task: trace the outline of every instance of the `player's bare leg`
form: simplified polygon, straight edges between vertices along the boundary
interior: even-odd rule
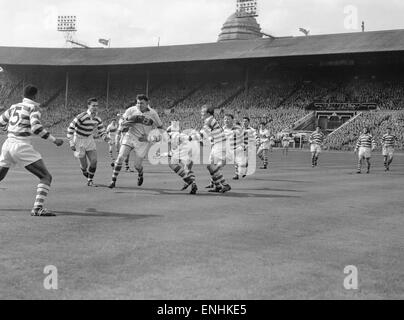
[[[125,168],[126,172],[130,172],[132,173],[135,171],[131,169],[129,164],[130,160],[130,152],[125,159]]]
[[[80,165],[81,170],[83,175],[87,180],[89,175],[88,172],[88,166],[87,157],[85,154],[83,157],[79,159]]]
[[[0,182],[5,178],[9,170],[9,168],[4,167],[0,167]]]
[[[390,171],[390,165],[392,164],[393,160],[393,156],[390,156],[387,163],[387,171]]]
[[[93,151],[87,151],[86,154],[89,160],[90,164],[90,166],[88,170],[88,186],[93,186],[93,181],[97,167],[97,154],[96,150],[91,150]]]
[[[144,180],[143,173],[143,167],[142,163],[144,158],[143,157],[139,157],[136,155],[135,154],[134,166],[136,170],[138,173],[138,184],[136,185],[140,186],[142,185]]]
[[[358,160],[357,173],[360,174],[361,174],[362,164],[362,160],[364,159],[360,158]]]
[[[44,208],[44,204],[49,192],[52,179],[51,175],[44,164],[43,160],[39,160],[25,167],[29,171],[40,179],[40,182],[37,187],[37,195],[35,201],[34,206],[31,212],[31,216],[56,216]]]
[[[115,160],[113,152],[114,146],[114,144],[109,144],[109,153],[111,160],[111,167],[113,167]]]
[[[261,153],[261,157],[260,157],[263,162],[263,166],[259,168],[262,169],[266,169],[268,168],[269,158],[269,150],[267,149],[263,149]]]
[[[367,166],[367,174],[371,173],[370,172],[371,165],[370,158],[366,158]]]
[[[110,189],[115,188],[116,184],[117,178],[122,168],[122,165],[124,161],[129,155],[132,149],[131,147],[125,145],[121,145],[119,153],[114,165],[113,169],[112,180],[109,186]]]
[[[196,194],[197,188],[195,181],[195,177],[194,173],[190,170],[188,165],[181,162],[181,161],[169,159],[169,167],[178,175],[182,178],[184,182],[184,187],[180,190],[182,191],[186,190],[188,187],[192,185],[191,194]],[[191,164],[194,164],[192,162],[191,160]],[[192,169],[192,165],[190,166]]]
[[[211,176],[213,182],[215,186],[215,189],[208,191],[211,192],[217,192],[224,193],[230,191],[231,189],[230,185],[226,183],[226,182],[221,171],[225,164],[225,162],[221,161],[216,161],[217,164],[211,164],[207,166],[207,168]]]

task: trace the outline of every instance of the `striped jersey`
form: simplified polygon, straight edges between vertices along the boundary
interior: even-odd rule
[[[25,97],[22,102],[17,104],[13,105],[0,116],[0,127],[7,127],[8,135],[9,138],[14,138],[22,140],[29,140],[32,135],[37,135],[46,140],[49,140],[53,142],[56,140],[43,126],[40,121],[41,115],[39,108],[39,104]]]
[[[372,135],[370,134],[362,134],[359,138],[356,145],[356,149],[361,148],[359,147],[368,148],[374,148],[375,146],[375,142]]]
[[[123,116],[124,121],[125,120],[130,122],[125,125],[129,128],[129,133],[133,135],[138,138],[144,137],[144,135],[148,136],[151,131],[154,127],[159,128],[163,126],[163,124],[157,112],[153,109],[149,107],[149,110],[145,112],[141,111],[138,106],[134,106],[127,109]],[[125,128],[122,129],[125,131]]]
[[[258,133],[258,143],[261,144],[268,143],[271,135],[270,132],[270,130],[266,129],[260,129]]]
[[[218,143],[222,143],[226,141],[226,138],[224,132],[222,128],[219,124],[218,122],[213,115],[211,116],[210,116],[204,121],[204,125],[202,131],[201,129],[201,134],[204,135],[208,135],[211,139],[213,145]]]
[[[104,125],[102,121],[98,116],[92,117],[91,116],[88,111],[78,114],[70,124],[67,131],[67,136],[69,140],[72,140],[75,134],[79,137],[84,138],[92,136],[97,129],[99,135],[103,137],[107,134]]]
[[[118,125],[115,124],[115,125],[112,123],[110,123],[107,128],[106,131],[107,129],[107,133],[116,133],[118,129]]]
[[[321,145],[323,142],[324,138],[324,134],[321,132],[317,132],[315,131],[310,135],[309,140],[310,143],[313,144]]]
[[[255,129],[250,127],[249,128],[245,128],[243,129],[244,141],[244,146],[246,147],[249,145],[255,145],[256,143],[257,137],[257,133]]]
[[[237,149],[237,147],[242,147],[243,145],[243,141],[244,137],[242,133],[242,129],[239,125],[235,125],[231,128],[223,127],[223,131],[226,138],[226,142],[228,146],[229,145],[231,149]]]
[[[382,138],[382,143],[383,147],[394,147],[395,145],[396,140],[397,142],[397,137],[393,135],[389,134],[385,134]]]

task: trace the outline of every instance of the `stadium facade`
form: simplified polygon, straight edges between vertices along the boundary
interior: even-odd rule
[[[54,79],[55,88],[46,101],[51,102],[58,96],[64,96],[66,106],[75,82],[85,87],[98,87],[97,96],[105,96],[106,105],[110,104],[109,97],[111,88],[132,83],[129,90],[132,97],[140,91],[153,95],[153,90],[164,82],[188,81],[223,82],[236,79],[243,84],[243,90],[236,93],[246,96],[254,82],[272,77],[290,77],[303,83],[321,75],[336,81],[362,73],[370,77],[388,72],[399,77],[404,69],[404,30],[389,30],[383,31],[323,35],[299,37],[265,38],[259,37],[243,40],[239,37],[231,40],[189,45],[131,48],[92,48],[88,49],[0,47],[0,66],[8,73],[19,79],[14,91],[29,82],[41,83],[45,79]],[[307,124],[298,123],[300,130],[312,130],[316,124],[321,123],[327,127],[330,119],[336,114],[332,111],[322,110]],[[351,112],[336,115],[340,119],[329,126],[329,133],[357,114]],[[163,108],[173,108],[182,98],[169,102]],[[259,26],[250,21],[252,33],[259,31]],[[231,24],[226,22],[223,30],[231,30]],[[0,104],[6,104],[6,98]],[[225,37],[222,29],[221,38]]]

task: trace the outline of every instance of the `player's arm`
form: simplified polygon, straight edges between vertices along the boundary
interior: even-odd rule
[[[361,145],[361,141],[360,136],[356,144],[354,151],[356,153],[360,147]]]
[[[1,113],[0,120],[0,127],[6,128],[10,119],[11,115],[11,112],[9,108],[8,110],[6,110],[2,115]]]
[[[43,140],[48,140],[54,143],[55,145],[60,146],[64,143],[62,139],[57,139],[46,130],[41,123],[40,119],[40,115],[39,111],[33,111],[35,112],[31,112],[30,117],[31,130],[33,134],[40,136]]]
[[[374,138],[372,138],[372,142],[371,143],[372,147],[372,151],[375,150],[376,146],[377,146]]]
[[[69,140],[69,144],[72,150],[75,151],[76,151],[74,140],[73,140],[75,132],[76,132],[76,128],[79,121],[78,117],[75,117],[71,123],[70,124],[67,130],[67,139]]]
[[[98,122],[97,129],[99,133],[100,137],[102,137],[107,143],[109,140],[108,133],[102,121],[98,117]]]

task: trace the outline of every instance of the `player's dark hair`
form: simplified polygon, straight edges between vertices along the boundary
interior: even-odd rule
[[[140,95],[137,95],[136,99],[140,101],[144,101],[148,102],[149,101],[149,97],[148,99],[147,95],[143,94],[138,94]]]
[[[392,128],[390,127],[385,128],[388,130],[392,130]]]
[[[212,105],[206,104],[202,106],[202,108],[206,108],[208,114],[213,115],[214,115],[214,107]]]
[[[261,122],[260,125],[266,126],[268,124],[265,122]]]
[[[35,98],[38,92],[38,88],[32,85],[28,85],[24,87],[23,94],[24,98],[31,99]]]
[[[244,119],[242,120],[248,120],[248,122],[250,122],[250,118],[246,116],[242,118]]]
[[[94,102],[98,102],[98,99],[94,97],[93,98],[89,98],[87,101],[87,105],[89,106],[90,104]]]
[[[234,116],[231,114],[225,114],[225,117],[229,117],[233,119],[231,120],[234,120]]]

